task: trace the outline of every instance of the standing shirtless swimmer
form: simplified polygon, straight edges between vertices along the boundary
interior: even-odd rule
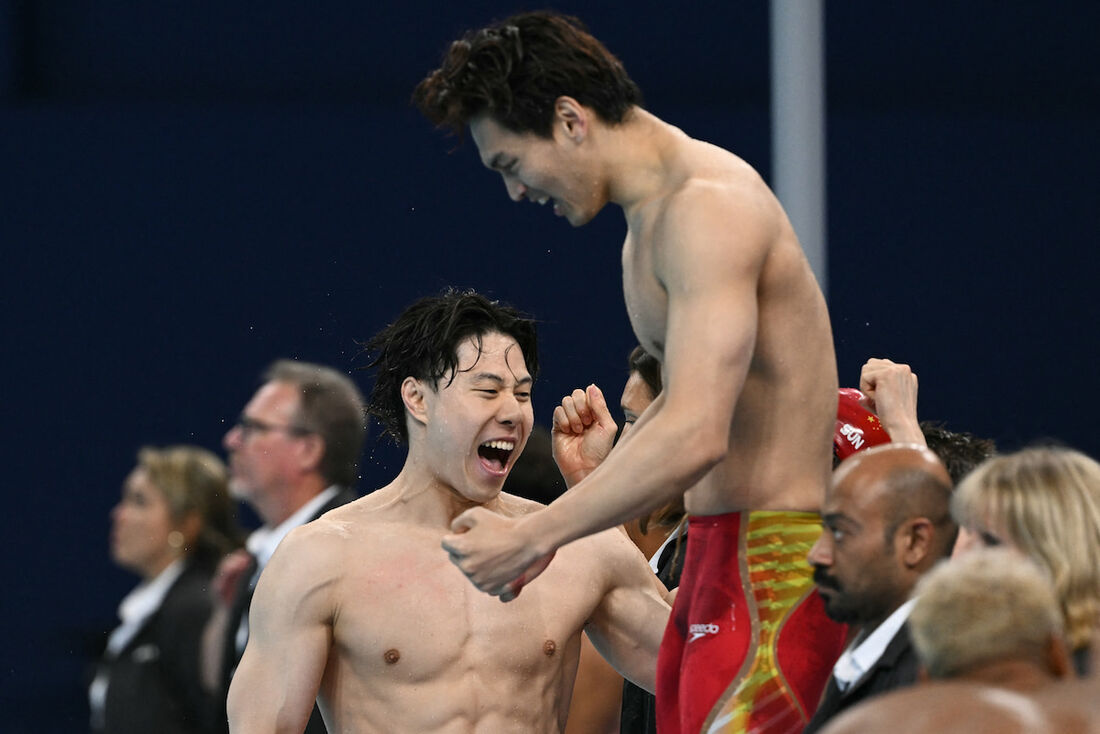
[[[232,733],[302,732],[316,696],[329,731],[362,734],[401,732],[559,734],[563,730],[578,660],[582,629],[616,668],[645,688],[653,690],[658,648],[669,611],[663,588],[625,534],[615,530],[596,534],[559,551],[554,563],[515,604],[503,605],[472,588],[439,548],[455,517],[472,507],[516,519],[543,506],[500,492],[534,425],[529,393],[538,368],[534,324],[511,309],[473,293],[449,291],[413,304],[369,343],[378,377],[368,407],[390,434],[408,444],[407,460],[394,482],[291,532],[278,548],[259,580],[250,614],[250,638],[230,691],[228,708]]]
[[[468,125],[484,166],[501,173],[511,199],[547,204],[576,227],[589,221],[610,201],[623,208],[628,228],[622,254],[625,300],[638,342],[662,361],[666,388],[602,465],[544,510],[511,519],[475,508],[459,517],[443,547],[477,587],[506,601],[515,598],[557,548],[658,508],[682,493],[692,520],[682,581],[660,654],[657,688],[658,723],[662,732],[740,731],[768,724],[770,732],[798,732],[812,713],[843,641],[844,629],[825,618],[804,556],[820,532],[818,512],[829,473],[837,399],[837,375],[829,320],[824,300],[783,209],[758,174],[741,159],[718,147],[691,138],[640,107],[640,92],[614,57],[573,18],[546,12],[520,14],[452,42],[441,65],[418,85],[413,99],[430,120],[461,134]],[[578,431],[594,420],[590,404],[603,399],[591,385],[579,409]]]

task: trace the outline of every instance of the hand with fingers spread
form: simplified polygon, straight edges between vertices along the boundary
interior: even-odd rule
[[[561,404],[554,410],[552,431],[553,455],[568,488],[572,487],[587,476],[606,459],[614,444],[617,427],[600,389],[594,383],[583,390],[578,389],[563,399]]]
[[[862,367],[860,379],[860,389],[867,397],[867,408],[876,414],[894,442],[926,444],[918,423],[917,412],[918,380],[909,365],[894,362],[888,359],[871,358]]]
[[[507,517],[480,507],[475,507],[459,515],[451,524],[452,535],[445,536],[441,544],[451,560],[479,590],[508,602],[517,597],[524,586],[542,573],[554,557],[555,551],[545,553],[537,549],[523,534],[523,527],[519,519]]]

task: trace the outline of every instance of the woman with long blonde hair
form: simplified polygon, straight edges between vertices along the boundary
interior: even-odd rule
[[[952,514],[961,529],[954,554],[965,552],[969,547],[1005,545],[1016,548],[1033,559],[1048,572],[1058,597],[1065,621],[1067,640],[1074,654],[1074,662],[1079,674],[1087,672],[1089,646],[1100,619],[1100,463],[1076,450],[1056,447],[1038,447],[992,458],[979,466],[958,485],[952,501]]]

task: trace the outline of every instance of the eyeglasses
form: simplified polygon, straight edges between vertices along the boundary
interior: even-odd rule
[[[242,439],[247,439],[256,434],[265,434],[274,431],[282,431],[291,435],[298,436],[302,436],[314,433],[309,429],[301,426],[291,425],[277,425],[269,423],[243,415],[236,420],[235,427],[240,430]]]

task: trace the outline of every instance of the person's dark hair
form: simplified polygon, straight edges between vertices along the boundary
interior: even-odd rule
[[[531,133],[544,138],[551,138],[555,100],[566,94],[592,110],[606,123],[618,124],[633,106],[642,104],[641,92],[620,63],[587,29],[577,18],[546,11],[520,13],[479,30],[470,31],[450,45],[439,68],[431,72],[415,88],[412,101],[432,123],[460,135],[471,119],[486,112],[503,127],[515,133]]]
[[[457,350],[461,343],[472,337],[480,352],[483,335],[495,332],[514,338],[519,346],[532,379],[538,378],[537,332],[535,322],[514,308],[489,299],[471,290],[462,291],[448,288],[437,296],[420,299],[409,307],[392,323],[367,342],[366,351],[373,356],[366,368],[376,370],[375,382],[367,403],[368,413],[381,421],[385,433],[399,443],[408,442],[405,408],[401,395],[401,384],[408,377],[429,382],[436,389],[443,378],[448,386],[458,370]]]
[[[646,384],[654,398],[660,394],[663,388],[660,362],[645,350],[642,346],[638,345],[631,352],[628,359],[628,366],[631,372],[636,372]]]
[[[996,454],[996,445],[992,439],[982,438],[966,432],[956,432],[946,429],[942,423],[926,421],[921,421],[919,425],[928,446],[940,459],[944,464],[955,485],[976,466]]]
[[[318,470],[328,483],[350,487],[355,484],[358,474],[358,462],[366,436],[366,417],[361,393],[349,377],[328,367],[310,363],[285,359],[274,362],[263,374],[264,381],[290,384],[298,388],[300,401],[294,423],[309,432],[317,434],[324,442],[324,453]]]

